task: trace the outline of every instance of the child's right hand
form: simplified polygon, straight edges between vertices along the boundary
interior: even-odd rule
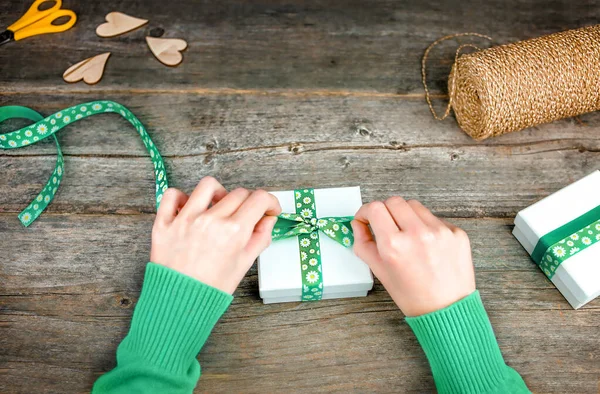
[[[354,249],[357,256],[367,263],[398,306],[406,316],[418,316],[444,308],[465,297],[475,291],[475,281],[469,239],[464,231],[434,216],[430,211],[417,201],[406,201],[400,197],[392,197],[384,202],[376,201],[365,205],[358,211],[352,224],[355,237]],[[370,225],[375,238],[367,226]]]
[[[281,209],[278,200],[272,195],[263,190],[250,191],[240,188],[229,192],[213,177],[204,177],[190,196],[176,189],[170,188],[164,194],[155,221],[152,232],[151,262],[163,265],[223,291],[232,294],[257,257],[271,243],[271,233]]]

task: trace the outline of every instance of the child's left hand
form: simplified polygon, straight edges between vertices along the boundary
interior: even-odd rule
[[[170,188],[164,193],[152,231],[151,261],[168,267],[230,294],[234,292],[242,279],[257,257],[271,243],[271,233],[281,209],[278,200],[272,195],[263,190],[250,191],[240,188],[228,193],[218,181],[211,177],[204,177],[190,196],[176,189]]]

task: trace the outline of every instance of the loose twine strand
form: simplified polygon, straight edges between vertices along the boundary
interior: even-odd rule
[[[438,39],[428,46],[424,53],[421,66],[422,81],[425,91],[426,100],[431,112],[435,119],[440,121],[445,119],[450,114],[452,103],[452,96],[450,93],[455,90],[449,88],[449,100],[444,113],[441,117],[438,116],[432,104],[428,87],[426,80],[426,63],[431,50],[442,42],[459,37],[472,36],[484,38],[488,40],[493,41],[491,37],[477,33],[472,33],[468,32],[466,33],[460,33],[447,35]],[[470,47],[480,51],[480,48],[473,44],[462,44],[456,49],[454,63],[456,64],[461,51],[463,48]],[[449,85],[453,87],[456,79],[456,73],[453,73],[452,79],[450,80]]]
[[[473,44],[463,44],[457,49],[448,84],[449,101],[443,115],[439,116],[433,108],[426,77],[426,62],[431,50],[441,42],[453,38],[464,36],[475,36],[491,41],[490,37],[476,33],[460,33],[439,38],[427,48],[422,59],[422,80],[428,105],[435,119],[444,120],[453,111],[460,127],[473,138],[479,140],[568,117],[576,116],[588,112],[600,110],[600,33],[600,24],[562,32],[505,45],[495,46],[481,50]],[[465,47],[477,48],[477,53],[460,54]]]

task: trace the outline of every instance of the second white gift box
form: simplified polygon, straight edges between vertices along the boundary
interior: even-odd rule
[[[258,261],[259,291],[264,303],[271,303],[354,297],[364,297],[373,286],[373,277],[367,265],[354,255],[350,244],[352,236],[348,218],[354,215],[362,205],[362,201],[359,187],[293,190],[270,193],[278,198],[283,212],[288,214],[289,222],[298,236],[294,235],[274,240],[270,246],[260,255]]]
[[[596,171],[591,174],[547,197],[531,206],[519,212],[515,219],[515,226],[513,234],[523,246],[546,275],[575,309],[582,306],[600,295],[600,171]]]

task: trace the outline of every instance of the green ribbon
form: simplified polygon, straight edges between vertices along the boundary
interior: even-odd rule
[[[298,237],[300,256],[302,283],[302,301],[316,301],[322,299],[323,285],[319,231],[321,232],[341,245],[348,248],[353,245],[354,239],[350,224],[354,217],[332,217],[316,218],[316,206],[314,194],[314,189],[294,190],[296,213],[284,213],[279,216],[272,232],[273,241],[293,237]]]
[[[550,279],[554,276],[556,270],[563,262],[584,250],[594,244],[600,241],[600,205],[586,213],[543,236],[537,243],[531,256],[534,261]]]
[[[45,118],[35,111],[26,107],[16,106],[10,106],[0,107],[0,123],[6,120],[14,118],[23,118],[36,122],[26,127],[0,135],[0,149],[16,149],[31,145],[50,137],[54,138],[58,153],[55,168],[45,186],[33,200],[17,217],[26,228],[43,212],[53,199],[64,174],[64,164],[63,155],[55,133],[66,126],[81,119],[97,114],[113,112],[119,114],[129,121],[138,132],[145,146],[151,157],[154,167],[156,187],[155,195],[157,208],[168,185],[166,173],[162,158],[143,125],[127,108],[118,103],[111,101],[94,101],[77,105],[60,111]]]

